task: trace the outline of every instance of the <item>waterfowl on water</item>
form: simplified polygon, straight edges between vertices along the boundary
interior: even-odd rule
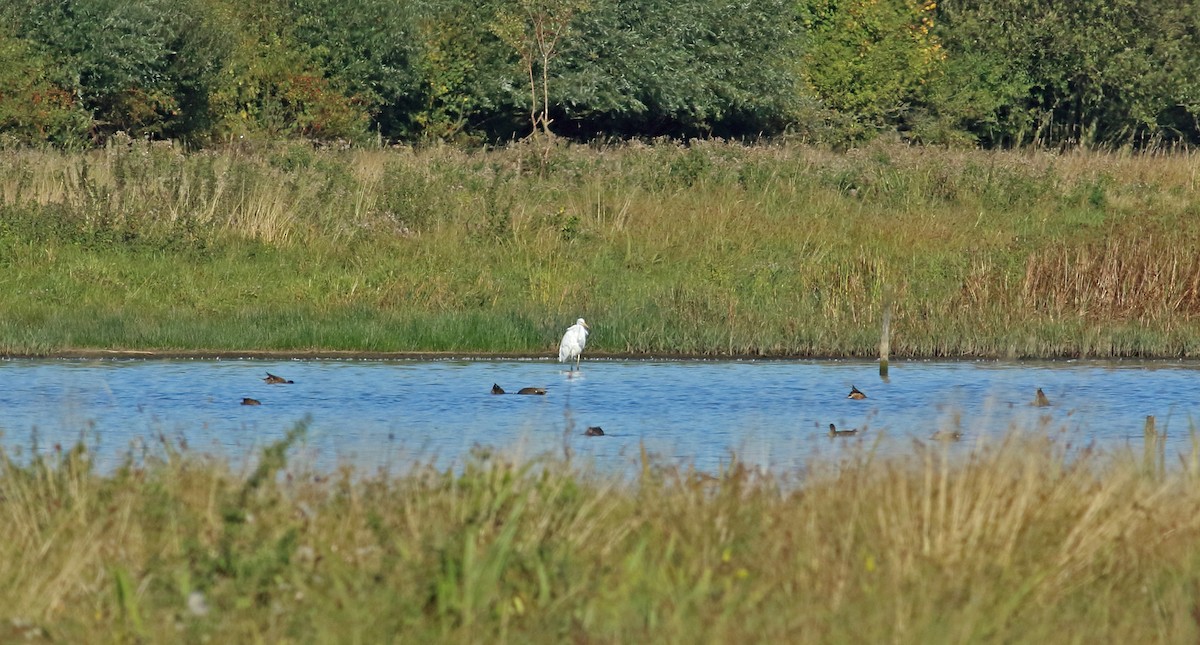
[[[256,399],[248,397],[243,397],[241,401],[241,405],[261,405],[260,401]]]
[[[546,389],[538,387],[524,387],[517,391],[516,394],[523,395],[546,395]],[[497,384],[494,384],[491,390],[492,395],[500,395],[508,393]]]
[[[1051,405],[1049,400],[1041,388],[1038,388],[1036,392],[1034,401],[1033,401],[1032,405],[1039,407],[1043,407]]]
[[[587,428],[584,434],[586,436],[604,436],[604,432],[602,428],[598,426],[594,426]]]
[[[867,397],[864,393],[852,385],[851,391],[846,398],[857,400],[867,399]]]
[[[836,428],[835,424],[831,423],[829,425],[829,436],[833,437],[838,436],[849,436],[856,435],[859,431],[856,429],[840,430]]]
[[[569,363],[573,360],[575,364],[573,369],[578,371],[581,354],[585,347],[590,328],[583,318],[578,318],[576,323],[567,329],[560,343],[558,359],[560,363],[564,362]]]
[[[956,430],[938,430],[931,437],[931,439],[939,441],[957,441],[961,439],[964,434],[960,431]]]
[[[269,384],[293,384],[294,381],[267,372],[267,376],[261,380],[263,380]]]

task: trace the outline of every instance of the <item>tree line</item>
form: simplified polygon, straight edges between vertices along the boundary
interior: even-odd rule
[[[0,7],[0,144],[75,147],[100,145],[119,131],[138,138],[173,139],[200,146],[241,138],[296,138],[345,142],[442,140],[469,143],[502,141],[537,133],[584,139],[654,137],[784,137],[844,146],[885,134],[920,143],[986,146],[1155,146],[1200,143],[1200,5],[1193,0],[1044,0],[591,0],[6,0]]]

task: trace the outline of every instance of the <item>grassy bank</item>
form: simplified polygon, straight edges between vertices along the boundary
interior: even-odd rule
[[[640,477],[620,481],[598,476],[577,464],[551,459],[519,464],[479,454],[455,474],[420,468],[401,476],[339,474],[324,478],[286,461],[290,442],[300,441],[299,430],[265,452],[257,471],[237,474],[221,463],[165,448],[155,457],[102,476],[92,472],[83,450],[60,453],[26,466],[5,459],[0,467],[0,515],[8,536],[0,544],[0,614],[5,641],[84,642],[101,633],[116,642],[390,642],[399,635],[414,642],[1033,642],[1195,642],[1200,570],[1200,493],[1195,462],[1164,472],[1152,458],[1087,453],[1068,459],[1062,446],[1018,430],[996,445],[977,446],[969,458],[952,459],[937,445],[886,461],[862,454],[784,482],[734,466],[714,477],[644,463]]]
[[[552,352],[563,328],[582,315],[593,325],[592,352],[872,356],[886,300],[894,304],[892,356],[1195,356],[1200,354],[1200,216],[1196,155],[952,151],[883,145],[842,153],[807,147],[751,147],[713,142],[543,149],[524,145],[481,153],[453,149],[317,151],[303,145],[185,154],[165,144],[128,142],[83,155],[38,151],[0,151],[0,351],[27,355],[71,348],[141,349]]]

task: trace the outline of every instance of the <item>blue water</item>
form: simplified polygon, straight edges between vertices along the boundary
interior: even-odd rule
[[[1073,444],[1105,448],[1140,447],[1145,416],[1154,414],[1172,452],[1190,449],[1189,431],[1200,417],[1200,363],[1057,363],[935,362],[893,363],[889,382],[881,382],[875,363],[847,361],[586,361],[575,375],[550,361],[469,360],[421,361],[263,360],[23,360],[0,360],[0,443],[13,452],[46,451],[84,438],[102,464],[113,465],[131,451],[154,450],[161,440],[239,461],[284,435],[297,421],[309,419],[308,436],[298,452],[322,469],[348,463],[359,469],[401,471],[418,463],[458,466],[476,445],[521,457],[568,451],[603,470],[629,469],[643,446],[660,460],[715,471],[735,454],[745,463],[777,471],[796,469],[814,459],[835,458],[856,443],[881,440],[876,449],[885,452],[912,451],[913,439],[926,440],[938,428],[953,426],[964,431],[963,446],[998,435],[1015,426],[1055,433]],[[491,395],[493,382],[512,392],[524,386],[546,387],[546,396]],[[829,438],[828,424],[861,430],[858,436]],[[267,385],[261,379],[268,371],[296,381],[291,385]],[[1040,386],[1053,403],[1046,409],[1029,405]],[[851,384],[868,393],[865,401],[846,399]],[[602,426],[606,437],[582,436],[588,426]],[[241,406],[242,396],[260,399],[262,406]]]

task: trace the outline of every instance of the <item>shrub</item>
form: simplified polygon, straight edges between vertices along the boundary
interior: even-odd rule
[[[28,42],[0,33],[0,130],[8,141],[28,145],[35,145],[48,142],[63,147],[74,147],[82,144],[91,125],[91,120],[72,94],[52,81],[49,61],[33,52]]]
[[[59,3],[16,0],[8,6],[8,19],[12,20],[18,36],[37,44],[36,53],[47,58],[57,69],[57,83],[81,101],[81,107],[93,116],[92,133],[98,141],[122,130],[136,137],[186,138],[203,132],[211,122],[208,100],[209,88],[224,59],[230,39],[202,6],[188,0],[69,0]]]

